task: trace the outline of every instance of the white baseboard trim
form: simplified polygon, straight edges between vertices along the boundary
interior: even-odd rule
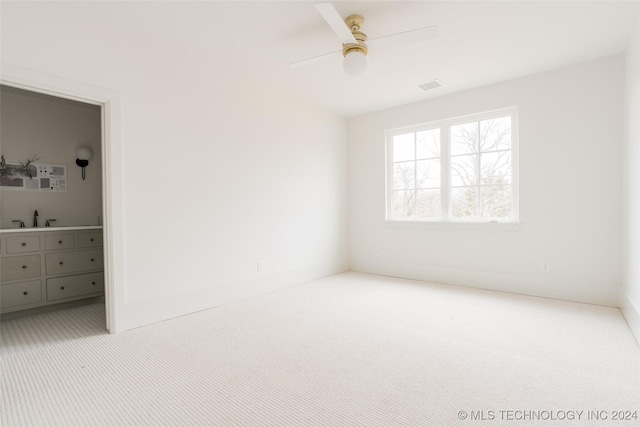
[[[636,306],[631,300],[627,294],[623,291],[621,294],[620,308],[624,317],[632,332],[638,344],[640,345],[640,308]]]
[[[236,301],[281,289],[346,271],[346,266],[330,265],[313,265],[282,271],[258,274],[254,276],[233,281],[217,282],[215,277],[211,277],[211,286],[188,292],[175,294],[151,300],[130,302],[125,305],[125,330],[132,329],[193,313]]]
[[[352,262],[351,271],[394,277],[474,288],[532,296],[614,307],[619,308],[618,286],[614,284],[597,281],[572,280],[548,275],[531,276],[511,273],[459,268],[454,267],[375,259],[361,259],[360,262]]]

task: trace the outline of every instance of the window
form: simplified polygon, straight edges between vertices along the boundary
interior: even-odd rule
[[[517,222],[517,109],[510,109],[447,120],[387,132],[387,219],[394,221],[406,221]]]

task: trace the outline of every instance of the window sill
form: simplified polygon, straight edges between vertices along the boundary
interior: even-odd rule
[[[520,226],[520,222],[482,222],[460,221],[417,220],[386,220],[385,225],[389,227],[408,228],[421,228],[439,230],[468,230],[491,231],[518,231]]]

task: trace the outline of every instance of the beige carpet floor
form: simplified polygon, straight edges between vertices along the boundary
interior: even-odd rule
[[[639,426],[640,419],[613,420],[640,410],[640,350],[618,309],[353,273],[345,273],[116,335],[104,332],[104,306],[99,304],[3,322],[1,326],[2,409],[2,426],[521,426],[526,425],[553,426]]]

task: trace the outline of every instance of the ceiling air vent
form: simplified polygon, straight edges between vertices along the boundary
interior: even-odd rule
[[[437,79],[435,79],[428,82],[419,85],[420,88],[426,91],[440,87],[443,85],[441,81]]]

